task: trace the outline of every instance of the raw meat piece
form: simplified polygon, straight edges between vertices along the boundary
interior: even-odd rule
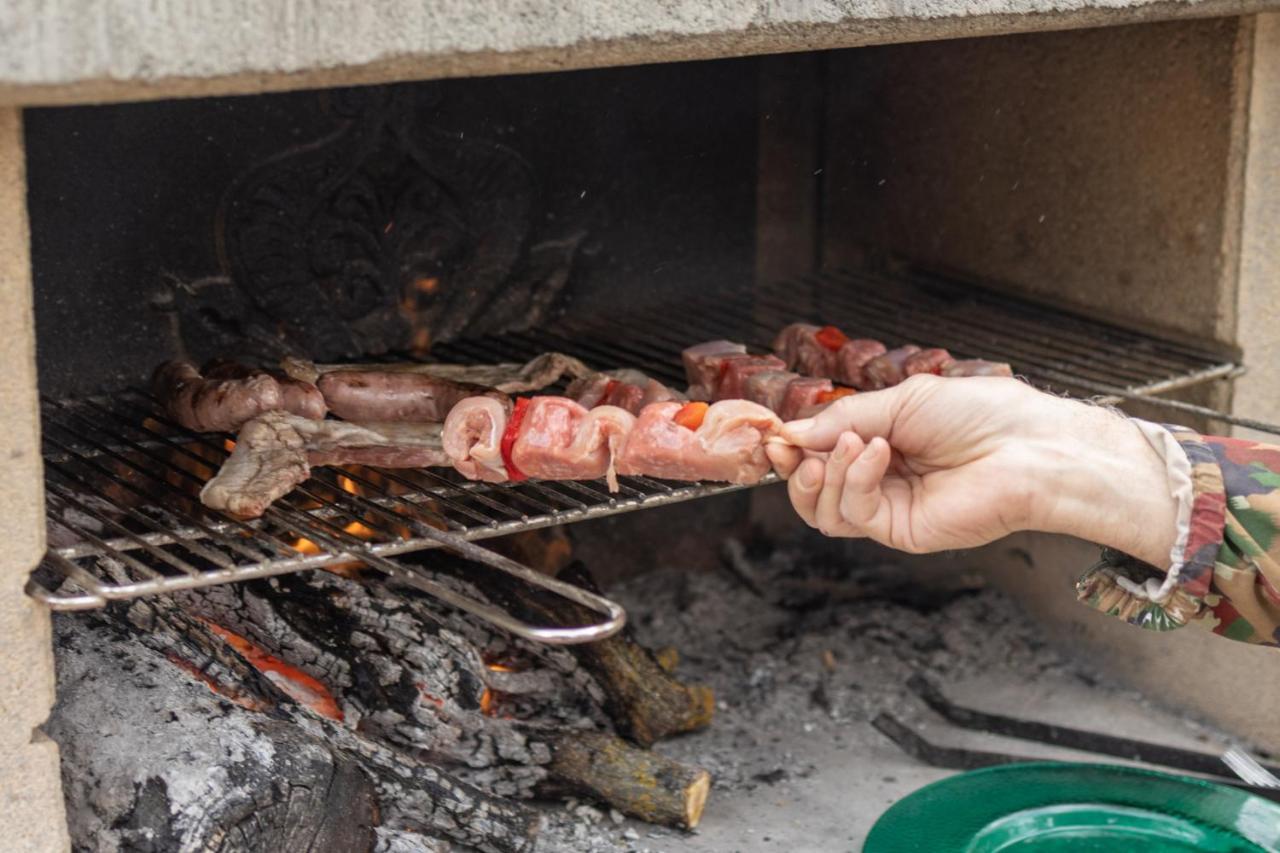
[[[836,371],[831,377],[845,385],[861,389],[866,383],[864,372],[865,365],[876,357],[886,353],[886,347],[880,341],[872,339],[852,339],[845,342],[837,353],[836,362]]]
[[[961,360],[953,362],[942,369],[941,376],[950,377],[992,376],[1013,377],[1013,371],[1009,364],[993,362],[982,360]]]
[[[714,388],[712,400],[745,399],[746,383],[751,376],[759,372],[785,370],[786,364],[775,355],[739,355],[726,358],[721,363],[720,375]]]
[[[272,503],[309,478],[312,465],[373,464],[385,467],[423,467],[449,464],[443,449],[440,424],[355,424],[332,420],[314,420],[275,410],[248,421],[240,430],[233,451],[219,471],[203,488],[199,497],[205,506],[241,518],[259,518]]]
[[[635,423],[635,418],[630,412],[615,406],[604,405],[589,409],[566,397],[540,396],[530,399],[521,425],[510,450],[510,462],[524,475],[531,478],[553,480],[606,478],[611,492],[618,488],[614,466],[614,456]]]
[[[760,405],[746,400],[727,400],[711,404],[700,426],[694,431],[674,421],[683,406],[674,402],[652,404],[644,409],[627,439],[617,461],[618,473],[678,480],[703,480],[747,484],[758,482],[771,468],[764,450],[764,439],[777,433],[782,424],[777,415]]]
[[[919,346],[906,345],[880,355],[868,362],[864,368],[864,386],[866,390],[876,390],[899,384],[905,377],[904,366],[908,357],[921,351]]]
[[[820,395],[832,392],[834,387],[830,379],[810,377],[798,377],[789,384],[781,405],[775,410],[783,421],[788,421],[811,416],[811,412],[820,405],[819,400]]]
[[[942,371],[955,360],[947,350],[939,348],[926,348],[907,357],[903,364],[903,373],[907,377],[923,373],[941,375]]]
[[[472,397],[455,404],[444,422],[442,442],[444,450],[452,466],[469,479],[490,482],[505,482],[508,477],[501,450],[501,443],[511,410],[510,405],[494,397]]]
[[[724,340],[715,340],[689,347],[683,351],[682,357],[689,385],[688,395],[692,399],[710,400],[715,391],[724,358],[747,354],[745,345]]]
[[[786,371],[774,370],[765,370],[753,374],[745,381],[744,398],[764,406],[775,412],[780,412],[790,384],[794,380],[802,378],[797,374]]]

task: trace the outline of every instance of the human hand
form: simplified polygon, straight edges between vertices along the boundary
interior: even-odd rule
[[[831,536],[866,537],[901,550],[916,553],[979,546],[1021,529],[1068,533],[1121,549],[1156,565],[1166,565],[1176,531],[1176,502],[1169,492],[1163,461],[1132,423],[1104,409],[1043,394],[1016,380],[1001,378],[916,376],[893,388],[844,397],[813,419],[785,424],[781,437],[791,444],[773,444],[766,449],[778,473],[787,479],[791,501],[805,522]]]

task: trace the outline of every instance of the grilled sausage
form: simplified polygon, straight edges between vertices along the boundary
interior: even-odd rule
[[[456,403],[469,396],[492,396],[505,401],[508,395],[482,386],[458,382],[422,374],[395,371],[371,370],[343,370],[320,375],[317,385],[330,411],[343,419],[356,422],[404,422],[415,423],[442,422]]]

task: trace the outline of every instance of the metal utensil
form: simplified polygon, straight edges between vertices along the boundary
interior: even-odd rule
[[[1280,779],[1259,762],[1252,754],[1237,746],[1233,746],[1222,753],[1220,760],[1246,783],[1258,787],[1280,789]]]

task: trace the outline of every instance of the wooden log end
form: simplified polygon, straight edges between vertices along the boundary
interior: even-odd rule
[[[616,737],[602,732],[573,732],[558,737],[553,744],[553,759],[549,768],[555,783],[595,798],[627,814],[652,823],[688,829],[696,828],[701,819],[711,787],[711,775],[703,768],[686,765],[655,752],[635,747]]]
[[[709,772],[702,769],[686,789],[686,806],[684,827],[691,830],[697,827],[701,819],[711,787],[711,777]]]

